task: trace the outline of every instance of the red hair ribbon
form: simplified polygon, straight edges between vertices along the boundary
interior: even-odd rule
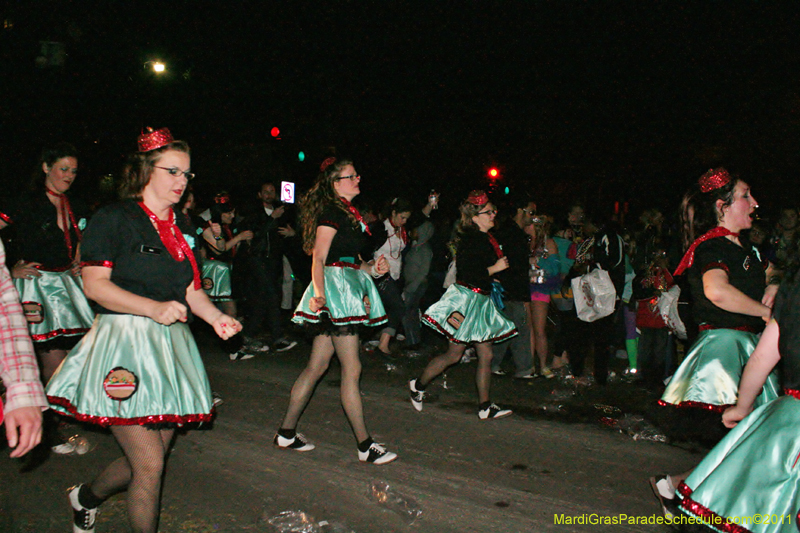
[[[344,204],[349,212],[356,218],[359,223],[361,223],[366,233],[371,236],[372,235],[363,217],[357,209],[350,201],[343,197],[340,197],[340,199]]]
[[[700,186],[701,192],[706,193],[715,190],[726,185],[731,181],[731,177],[727,170],[721,167],[716,169],[711,169],[701,176],[698,182]]]
[[[328,157],[322,162],[320,167],[320,171],[323,172],[325,171],[327,167],[336,162],[336,158],[334,157]]]
[[[693,265],[694,261],[694,255],[697,247],[702,243],[711,239],[729,235],[737,237],[740,234],[729,231],[728,229],[721,226],[717,226],[694,241],[689,247],[673,274],[674,276],[678,276]]]
[[[202,288],[199,270],[193,253],[180,230],[175,223],[175,214],[171,208],[169,212],[169,220],[161,220],[142,202],[137,203],[155,224],[159,237],[166,248],[175,261],[181,262],[188,256],[193,272],[193,281],[195,290],[199,290]]]
[[[69,225],[76,231],[78,243],[81,239],[81,233],[77,224],[67,196],[64,194],[55,192],[46,187],[46,193],[57,198],[61,201],[57,207],[59,218],[62,226],[69,257],[72,261],[76,258],[73,252],[73,245]]]
[[[154,131],[150,126],[138,138],[138,142],[139,152],[148,152],[162,147],[172,143],[174,139],[169,129],[163,128]]]
[[[477,206],[482,206],[488,203],[489,199],[485,192],[477,190],[473,190],[469,195],[466,201]]]

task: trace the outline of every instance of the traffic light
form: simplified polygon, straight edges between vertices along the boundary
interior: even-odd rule
[[[270,132],[272,137],[278,139],[280,138],[280,131],[278,127],[273,127]]]
[[[298,154],[298,161],[303,162],[305,159],[305,155],[303,151],[300,151]]]
[[[494,167],[493,167],[489,169],[488,174],[490,180],[496,179],[498,178],[500,173],[498,169]]]

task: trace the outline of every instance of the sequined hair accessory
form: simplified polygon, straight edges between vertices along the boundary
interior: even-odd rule
[[[336,162],[336,158],[332,157],[327,157],[322,163],[320,167],[320,171],[323,172],[327,169],[327,167]]]
[[[468,195],[467,202],[477,206],[482,206],[488,203],[489,200],[487,195],[484,191],[474,190]]]
[[[215,196],[214,201],[217,204],[228,204],[232,201],[228,193],[220,193]]]
[[[731,177],[727,170],[721,167],[716,169],[711,169],[701,176],[698,183],[702,192],[705,193],[718,189],[730,183]]]
[[[174,138],[168,128],[163,128],[155,130],[149,126],[138,138],[138,144],[139,152],[148,152],[165,146],[173,142]]]

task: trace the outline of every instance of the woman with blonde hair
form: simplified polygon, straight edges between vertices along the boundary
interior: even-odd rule
[[[460,206],[461,217],[456,229],[456,282],[451,285],[439,301],[428,308],[422,316],[423,323],[444,335],[449,342],[448,351],[432,359],[421,375],[408,383],[412,405],[418,411],[422,410],[425,391],[430,382],[447,369],[460,361],[467,346],[474,342],[478,358],[476,381],[479,404],[477,413],[481,420],[501,418],[512,414],[511,410],[501,408],[490,401],[491,362],[493,357],[492,344],[508,339],[518,334],[514,324],[497,309],[491,297],[493,275],[510,267],[509,263],[498,243],[488,231],[493,227],[497,211],[484,191],[473,191]]]

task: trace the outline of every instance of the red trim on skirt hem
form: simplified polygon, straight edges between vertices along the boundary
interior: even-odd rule
[[[694,408],[701,409],[713,412],[722,413],[729,407],[733,406],[733,404],[718,405],[692,401],[683,401],[677,404],[673,404],[665,401],[662,399],[658,399],[658,405],[663,406],[669,406],[679,408]]]
[[[56,330],[43,334],[32,334],[31,339],[35,342],[39,342],[46,341],[59,336],[71,336],[80,335],[84,334],[89,331],[89,328],[77,328],[75,329],[62,329]]]
[[[494,342],[492,343],[500,342],[518,333],[518,329],[514,328],[508,333],[495,337],[481,341],[473,341],[475,340],[465,341],[459,340],[454,337],[437,322],[428,315],[423,313],[422,320],[424,321],[447,338],[449,342],[456,344],[460,344],[464,345],[476,342],[484,343],[487,342]]]
[[[752,533],[750,530],[740,525],[730,522],[725,518],[720,516],[701,504],[693,500],[689,497],[693,491],[682,481],[677,488],[677,492],[683,497],[679,504],[682,509],[698,517],[705,525],[726,533]]]
[[[361,324],[370,325],[387,320],[387,314],[377,318],[371,319],[366,315],[361,315],[359,316],[355,316],[339,318],[334,318],[330,317],[331,322],[336,325],[342,325]],[[293,315],[293,317],[300,317],[311,323],[320,323],[320,318],[319,314],[312,314],[301,311],[296,311]],[[319,312],[325,311],[328,312],[329,317],[330,316],[328,308],[324,307]]]
[[[213,406],[210,413],[206,414],[200,414],[178,415],[171,414],[161,415],[151,415],[143,417],[128,418],[108,417],[101,417],[80,413],[69,400],[62,398],[47,395],[48,402],[64,409],[68,412],[55,411],[73,417],[78,421],[91,423],[106,427],[108,426],[121,425],[125,426],[170,423],[183,424],[207,422],[212,421],[216,414]]]

